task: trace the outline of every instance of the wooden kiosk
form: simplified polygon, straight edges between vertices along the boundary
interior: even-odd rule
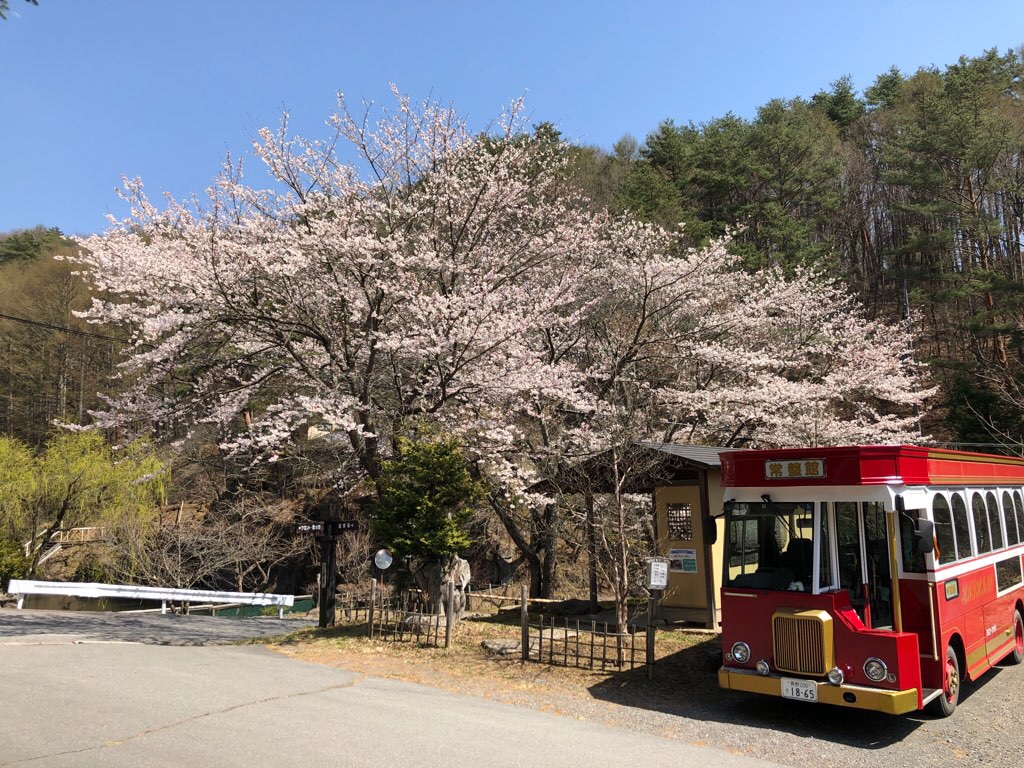
[[[659,605],[659,618],[670,623],[695,623],[717,629],[721,620],[717,597],[721,586],[723,546],[721,539],[724,529],[721,516],[723,505],[720,453],[734,449],[666,443],[635,443],[629,457],[632,470],[622,490],[631,494],[652,494],[657,555],[670,560],[668,586]],[[592,505],[594,496],[615,491],[614,474],[609,454],[600,454],[578,465],[557,483],[538,484],[535,489],[547,492],[580,494],[589,498],[588,505]],[[591,594],[596,595],[596,578],[592,572]]]
[[[669,583],[660,605],[661,618],[670,623],[682,622],[701,623],[710,628],[718,628],[722,616],[717,598],[721,587],[723,542],[721,467],[719,452],[730,449],[686,445],[649,443],[643,447],[665,454],[665,464],[669,470],[652,487],[655,515],[655,530],[658,542],[658,555],[669,559]]]

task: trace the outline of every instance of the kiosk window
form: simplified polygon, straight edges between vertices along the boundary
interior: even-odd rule
[[[667,513],[668,537],[673,540],[693,540],[692,517],[692,512],[690,504],[667,504]]]

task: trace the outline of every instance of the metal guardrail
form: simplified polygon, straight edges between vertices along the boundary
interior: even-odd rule
[[[31,594],[58,596],[93,598],[121,598],[162,601],[161,613],[167,613],[167,601],[176,601],[190,604],[196,602],[219,603],[234,603],[247,605],[278,606],[279,618],[283,618],[284,608],[294,606],[295,596],[266,593],[250,593],[204,590],[70,582],[53,582],[11,579],[7,593],[18,596],[17,609],[23,608],[24,598]]]

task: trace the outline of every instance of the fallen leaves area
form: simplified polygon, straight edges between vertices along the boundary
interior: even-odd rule
[[[523,662],[519,656],[495,656],[481,646],[486,639],[518,640],[521,635],[519,612],[513,611],[487,615],[468,616],[455,626],[450,649],[419,645],[414,642],[367,639],[365,623],[341,625],[329,630],[306,629],[269,642],[271,648],[292,657],[370,675],[407,681],[581,719],[596,719],[607,723],[617,722],[616,710],[642,699],[648,709],[660,700],[670,707],[672,698],[702,696],[717,690],[716,661],[721,654],[718,635],[704,631],[660,628],[656,634],[654,679],[649,681],[645,665],[620,670],[610,665],[602,671],[599,658],[595,670],[564,665],[558,656],[562,646],[556,645],[556,664]],[[540,616],[530,615],[534,633]],[[644,641],[642,632],[637,639],[639,647]]]

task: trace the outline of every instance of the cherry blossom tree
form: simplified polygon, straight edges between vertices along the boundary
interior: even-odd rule
[[[600,453],[629,458],[632,444],[643,440],[692,442],[726,446],[781,446],[900,442],[917,440],[915,412],[934,391],[923,386],[920,367],[908,360],[909,337],[904,329],[865,320],[861,309],[834,281],[807,271],[787,279],[780,271],[744,272],[724,240],[700,250],[683,250],[676,237],[658,228],[620,220],[607,229],[608,258],[602,264],[599,280],[589,281],[582,294],[587,309],[580,324],[567,333],[552,336],[551,355],[579,371],[580,410],[537,393],[489,412],[477,411],[475,424],[489,423],[483,473],[491,479],[491,503],[530,565],[534,592],[546,595],[556,581],[557,541],[565,520],[552,489],[571,492],[578,484],[570,468]],[[628,554],[620,548],[616,553],[616,595],[628,593]],[[625,507],[616,502],[614,520],[619,529],[637,529],[637,521],[624,521]],[[630,471],[611,473],[619,481]]]
[[[520,390],[572,393],[572,370],[543,354],[544,334],[571,327],[578,321],[578,288],[600,253],[600,222],[554,190],[561,182],[556,163],[540,163],[532,144],[514,140],[523,127],[517,104],[490,136],[472,136],[452,110],[399,98],[398,109],[371,128],[344,108],[330,120],[334,134],[327,143],[288,137],[285,122],[278,132],[263,130],[254,149],[276,183],[274,191],[244,186],[239,165],[229,166],[207,191],[207,200],[169,201],[161,211],[146,198],[138,180],[125,183],[133,213],[104,236],[82,241],[97,289],[109,298],[95,302],[89,317],[126,323],[135,329],[137,345],[123,372],[131,387],[100,418],[103,425],[195,423],[212,420],[226,428],[225,449],[276,457],[298,428],[312,422],[346,437],[368,475],[379,475],[381,444],[411,419],[434,416],[471,401],[492,400]],[[335,149],[343,141],[355,149],[366,174],[341,161]],[[230,429],[243,414],[245,429]]]
[[[699,250],[683,249],[677,234],[587,207],[567,188],[563,146],[529,135],[518,102],[484,134],[472,134],[452,109],[430,102],[414,105],[396,91],[397,107],[372,121],[370,111],[354,116],[341,99],[325,142],[289,136],[286,117],[277,131],[262,130],[253,148],[272,180],[266,190],[245,184],[241,164],[229,161],[203,198],[152,204],[138,180],[124,183],[132,214],[103,234],[80,242],[98,297],[86,315],[97,322],[124,324],[134,335],[135,346],[121,368],[126,390],[95,417],[101,426],[157,429],[176,435],[205,422],[220,426],[224,451],[269,461],[287,458],[298,433],[314,425],[351,453],[362,476],[377,478],[400,438],[425,424],[459,440],[489,491],[489,503],[530,566],[532,594],[549,596],[554,586],[562,515],[555,497],[533,490],[589,455],[639,439],[676,439],[732,445],[902,441],[912,439],[913,411],[929,394],[904,354],[910,343],[902,329],[869,322],[837,284],[812,273],[744,272],[723,241]]]

